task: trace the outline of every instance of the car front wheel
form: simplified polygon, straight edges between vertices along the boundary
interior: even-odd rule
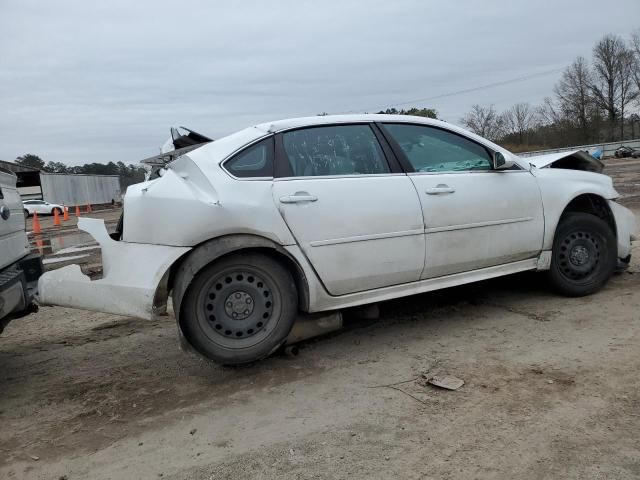
[[[262,359],[282,345],[291,330],[297,314],[297,289],[290,272],[274,259],[261,254],[249,253],[229,256],[213,263],[197,274],[188,288],[182,303],[180,323],[185,337],[198,352],[215,361],[228,365],[248,363]]]
[[[617,253],[617,245],[615,235],[607,223],[595,215],[584,213],[570,213],[562,217],[556,231],[553,245],[551,266],[549,272],[549,276],[552,286],[561,293],[570,296],[584,296],[595,292],[605,285],[615,269]]]

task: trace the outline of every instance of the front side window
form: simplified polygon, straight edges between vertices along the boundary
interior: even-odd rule
[[[365,175],[388,173],[390,170],[381,148],[370,126],[366,125],[343,125],[339,126],[327,126],[308,128],[283,133],[283,147],[293,176]]]
[[[385,128],[400,146],[412,167],[418,172],[470,171],[477,170],[490,170],[492,163],[490,154],[485,147],[462,136],[442,129],[426,126],[403,124],[384,124]]]
[[[273,136],[255,144],[245,149],[224,163],[224,168],[235,177],[242,178],[255,178],[262,177],[273,178],[273,150],[274,152]]]

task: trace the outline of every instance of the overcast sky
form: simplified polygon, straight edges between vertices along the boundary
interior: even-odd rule
[[[605,33],[616,33],[626,38],[640,25],[640,0],[590,1],[444,1],[440,0],[374,1],[357,0],[289,1],[214,1],[90,0],[64,1],[0,0],[0,159],[12,160],[24,153],[35,153],[44,159],[74,164],[115,161],[134,162],[158,152],[161,144],[169,137],[169,126],[184,125],[215,138],[259,122],[320,113],[370,112],[413,100],[412,105],[437,108],[441,118],[454,123],[475,103],[494,104],[499,110],[521,101],[536,103],[549,95],[563,68],[579,55],[589,56],[594,43]],[[533,75],[528,79],[458,95],[441,95]]]

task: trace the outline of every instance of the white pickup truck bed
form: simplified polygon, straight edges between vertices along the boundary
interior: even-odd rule
[[[8,172],[0,171],[0,333],[10,319],[24,315],[37,309],[33,301],[36,291],[37,280],[42,273],[43,268],[40,256],[29,253],[29,245],[25,229],[25,219],[21,199],[16,187],[16,177]]]

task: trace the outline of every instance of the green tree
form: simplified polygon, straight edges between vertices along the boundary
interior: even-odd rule
[[[69,167],[63,163],[61,162],[57,162],[49,161],[44,168],[45,172],[55,173],[68,173],[69,169]]]
[[[16,158],[15,163],[28,167],[35,168],[41,170],[45,169],[45,162],[39,156],[32,154],[26,154]]]
[[[430,108],[423,108],[412,107],[406,110],[403,109],[399,110],[395,108],[387,108],[376,113],[380,114],[406,115],[425,117],[428,118],[437,119],[437,110]]]

